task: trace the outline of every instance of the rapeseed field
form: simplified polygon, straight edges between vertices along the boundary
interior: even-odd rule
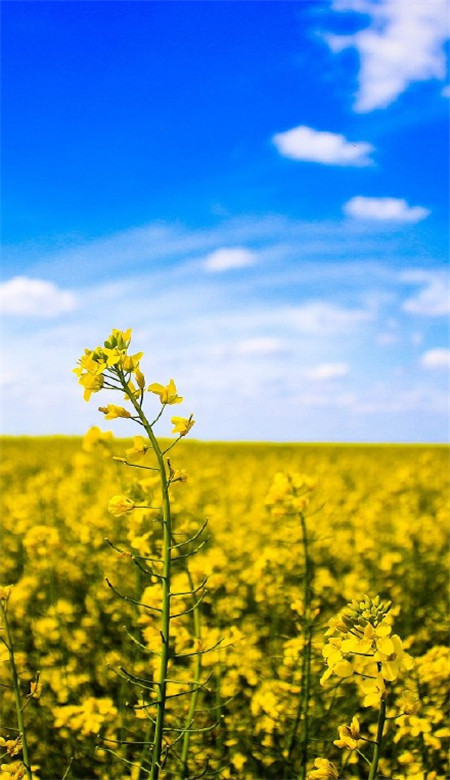
[[[445,780],[448,776],[448,510],[448,448],[439,446],[304,445],[203,443],[191,439],[195,417],[172,416],[173,440],[158,439],[157,420],[181,401],[175,382],[148,384],[140,369],[142,353],[128,354],[131,332],[113,331],[103,347],[86,351],[76,370],[87,401],[100,390],[116,391],[117,404],[101,405],[99,427],[92,427],[83,438],[3,438],[2,443],[2,567],[0,595],[2,672],[1,778],[55,779],[230,778],[280,780],[339,780],[389,778],[400,780]],[[116,439],[110,429],[116,416],[130,419],[130,440]]]

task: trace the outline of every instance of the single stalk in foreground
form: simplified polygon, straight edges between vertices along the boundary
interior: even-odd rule
[[[94,350],[86,349],[74,371],[84,389],[84,397],[87,402],[93,393],[103,390],[121,392],[134,409],[134,414],[121,406],[109,404],[98,409],[105,414],[105,419],[127,418],[132,420],[143,428],[148,438],[147,443],[142,436],[134,437],[134,449],[130,451],[141,458],[151,449],[156,460],[156,465],[152,466],[130,463],[125,458],[115,458],[128,466],[149,469],[159,473],[161,503],[158,507],[138,507],[130,497],[121,495],[113,496],[107,507],[114,516],[119,517],[136,508],[158,509],[161,513],[162,537],[160,554],[158,558],[158,572],[147,572],[157,577],[161,585],[161,603],[157,610],[160,615],[159,633],[161,642],[159,667],[152,682],[155,697],[147,703],[149,707],[155,707],[155,717],[149,717],[149,724],[139,762],[133,765],[137,780],[143,777],[158,780],[168,757],[170,744],[164,745],[165,733],[172,730],[165,725],[168,699],[173,697],[167,692],[168,680],[169,656],[177,657],[172,653],[171,619],[194,611],[194,630],[199,634],[199,619],[195,612],[201,598],[189,609],[179,614],[171,614],[171,585],[173,550],[180,546],[173,543],[171,508],[169,490],[172,482],[185,480],[184,470],[173,470],[166,455],[189,431],[195,423],[192,413],[189,418],[172,417],[173,433],[178,433],[178,438],[163,451],[154,432],[154,427],[167,407],[182,402],[183,398],[179,396],[173,379],[166,385],[153,383],[146,387],[145,377],[138,366],[143,352],[130,355],[128,349],[131,339],[131,329],[124,331],[114,329],[106,341]],[[183,731],[182,766],[186,767],[189,742],[190,723],[195,713],[196,693],[200,686],[195,684],[199,681],[200,667],[198,661],[192,696],[188,724]],[[153,421],[149,422],[143,411],[143,402],[145,390],[160,396],[161,409]],[[122,674],[133,682],[139,683],[139,679],[122,669]],[[123,599],[134,601],[112,589]],[[190,579],[193,599],[196,592]]]
[[[171,511],[169,495],[169,479],[161,450],[152,428],[145,416],[140,405],[133,394],[129,389],[121,371],[120,376],[124,387],[148,436],[157,460],[160,477],[163,520],[162,519],[163,535],[162,560],[163,564],[162,580],[161,651],[159,678],[157,684],[158,696],[151,771],[150,776],[151,780],[157,780],[160,774],[163,737],[166,707],[167,685],[167,676],[170,642],[170,603],[171,565],[172,561],[171,548],[172,534]]]

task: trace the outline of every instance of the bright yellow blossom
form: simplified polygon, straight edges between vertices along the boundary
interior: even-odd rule
[[[339,739],[334,741],[335,745],[340,748],[345,748],[351,750],[358,748],[361,742],[359,738],[360,732],[360,725],[356,715],[352,719],[350,726],[344,725],[338,727]]]
[[[79,382],[84,388],[84,400],[89,401],[92,394],[100,391],[104,384],[104,379],[102,375],[99,375],[87,373],[80,377]]]
[[[171,418],[171,422],[174,426],[171,433],[179,433],[180,437],[184,436],[188,433],[195,423],[192,413],[189,418],[179,417],[175,416]]]
[[[141,372],[139,368],[135,368],[134,371],[136,382],[140,390],[144,390],[145,386],[145,377],[143,373]]]
[[[1,764],[0,767],[1,772],[0,777],[5,780],[20,780],[25,777],[26,772],[26,768],[24,764],[20,761],[15,761],[8,764]]]
[[[133,447],[126,450],[125,452],[128,458],[132,458],[135,460],[139,460],[143,458],[147,452],[150,446],[149,440],[142,436],[138,435],[133,437]]]
[[[327,759],[321,758],[316,758],[314,762],[315,769],[309,772],[308,776],[308,780],[339,780],[339,774],[335,765]]]
[[[379,705],[381,700],[386,698],[387,690],[382,675],[378,674],[375,678],[370,677],[361,679],[361,689],[364,695],[363,704],[364,707],[375,707]]]
[[[122,407],[113,404],[109,404],[105,407],[99,407],[99,411],[103,412],[105,415],[105,419],[126,418],[130,418],[131,414],[129,411]]]
[[[143,356],[143,352],[140,352],[133,355],[126,355],[122,357],[121,361],[121,365],[122,369],[126,372],[132,372],[142,374],[139,370],[139,362]]]
[[[14,756],[21,752],[22,748],[22,743],[20,737],[13,739],[5,739],[2,737],[0,737],[0,747],[5,748],[9,756]]]
[[[111,498],[108,503],[108,510],[113,516],[118,517],[124,515],[130,511],[134,509],[135,505],[134,501],[128,497],[123,495],[116,495]]]
[[[132,328],[130,328],[125,331],[123,331],[116,329],[112,329],[111,335],[108,338],[104,343],[106,348],[117,348],[122,351],[126,351],[129,345],[131,340]]]
[[[158,383],[154,383],[149,386],[147,390],[156,394],[159,395],[161,403],[170,405],[175,404],[181,403],[184,399],[182,397],[178,396],[176,387],[173,379],[171,379],[166,387]]]

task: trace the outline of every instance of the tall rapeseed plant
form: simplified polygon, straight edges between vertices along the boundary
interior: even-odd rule
[[[145,695],[137,708],[148,720],[148,727],[139,762],[123,760],[132,767],[132,777],[137,780],[144,776],[157,780],[170,756],[174,755],[178,763],[178,777],[187,778],[190,735],[214,728],[217,724],[196,729],[195,720],[198,693],[206,689],[206,683],[201,681],[201,635],[199,608],[206,593],[206,579],[196,586],[189,571],[188,560],[207,542],[202,536],[206,523],[192,535],[178,541],[173,522],[170,491],[174,483],[186,482],[186,471],[173,467],[167,454],[194,426],[193,414],[188,417],[176,416],[171,418],[176,439],[164,449],[155,433],[155,427],[166,408],[182,402],[173,379],[165,385],[158,383],[148,385],[140,368],[142,353],[128,354],[132,330],[122,331],[115,329],[101,347],[86,350],[74,371],[84,389],[85,401],[101,390],[123,393],[128,408],[111,403],[98,408],[108,420],[119,418],[129,419],[140,426],[145,435],[135,435],[132,447],[115,460],[126,466],[154,472],[159,484],[159,500],[150,506],[129,495],[119,494],[112,496],[108,504],[109,512],[116,517],[129,515],[137,510],[151,510],[151,520],[161,526],[160,557],[145,553],[139,555],[118,549],[115,544],[107,540],[111,547],[130,556],[139,569],[160,586],[160,601],[150,605],[123,594],[107,579],[108,586],[120,597],[159,616],[159,648],[150,651],[159,657],[159,670],[149,679],[134,675],[122,666],[118,671],[122,677],[141,688]],[[185,615],[193,616],[194,651],[182,654],[175,652],[172,622]],[[186,721],[182,724],[167,723],[169,699],[191,696]],[[171,663],[183,657],[196,657],[192,680],[169,678]],[[160,408],[151,423],[143,410],[145,392],[157,395]],[[188,579],[187,591],[173,592],[173,567],[179,564]],[[173,605],[173,598],[186,597],[191,603],[179,611]],[[154,455],[152,465],[148,465],[147,453]],[[179,755],[174,747],[179,744],[182,749]]]

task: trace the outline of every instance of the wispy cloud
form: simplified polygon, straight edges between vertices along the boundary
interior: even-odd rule
[[[272,337],[262,337],[252,338],[237,342],[236,349],[237,354],[247,356],[263,356],[275,354],[283,350],[283,342],[281,339]]]
[[[419,270],[406,272],[401,275],[403,282],[421,285],[420,291],[416,294],[409,297],[404,301],[403,306],[404,311],[415,314],[429,317],[442,316],[447,315],[450,311],[449,281],[447,275],[439,271],[423,271]]]
[[[206,257],[203,263],[203,267],[210,272],[221,272],[248,267],[256,262],[256,256],[254,252],[242,247],[219,248],[215,250]]]
[[[346,363],[324,363],[307,370],[305,375],[309,380],[322,382],[346,376],[349,372],[349,365]]]
[[[430,213],[429,209],[421,206],[408,206],[407,200],[387,197],[375,197],[355,196],[344,204],[343,210],[346,215],[356,219],[374,221],[385,221],[403,223],[413,223],[418,222],[426,218]]]
[[[327,35],[326,40],[333,51],[338,52],[347,47],[355,47],[360,57],[359,86],[355,106],[356,112],[367,112],[388,106],[413,83],[432,79],[445,80],[446,69],[444,45],[449,36],[448,25],[448,6],[446,0],[432,0],[407,2],[403,0],[333,0],[332,6],[335,11],[362,13],[369,18],[368,26],[352,35]]]
[[[374,151],[374,147],[368,142],[350,142],[343,135],[330,132],[316,130],[302,125],[274,135],[272,140],[281,155],[295,160],[320,163],[326,165],[351,166],[366,166],[372,164],[370,154]]]
[[[311,300],[302,305],[285,311],[284,316],[300,331],[311,334],[325,333],[331,335],[345,332],[373,318],[374,312],[366,308],[348,308],[329,301],[317,300]]]
[[[46,280],[21,276],[16,276],[0,285],[0,296],[2,304],[2,314],[49,319],[74,310],[77,304],[75,294],[68,290],[61,289],[55,284]]]
[[[436,348],[426,351],[421,358],[421,365],[427,369],[440,369],[448,370],[450,367],[450,349],[444,348]]]

